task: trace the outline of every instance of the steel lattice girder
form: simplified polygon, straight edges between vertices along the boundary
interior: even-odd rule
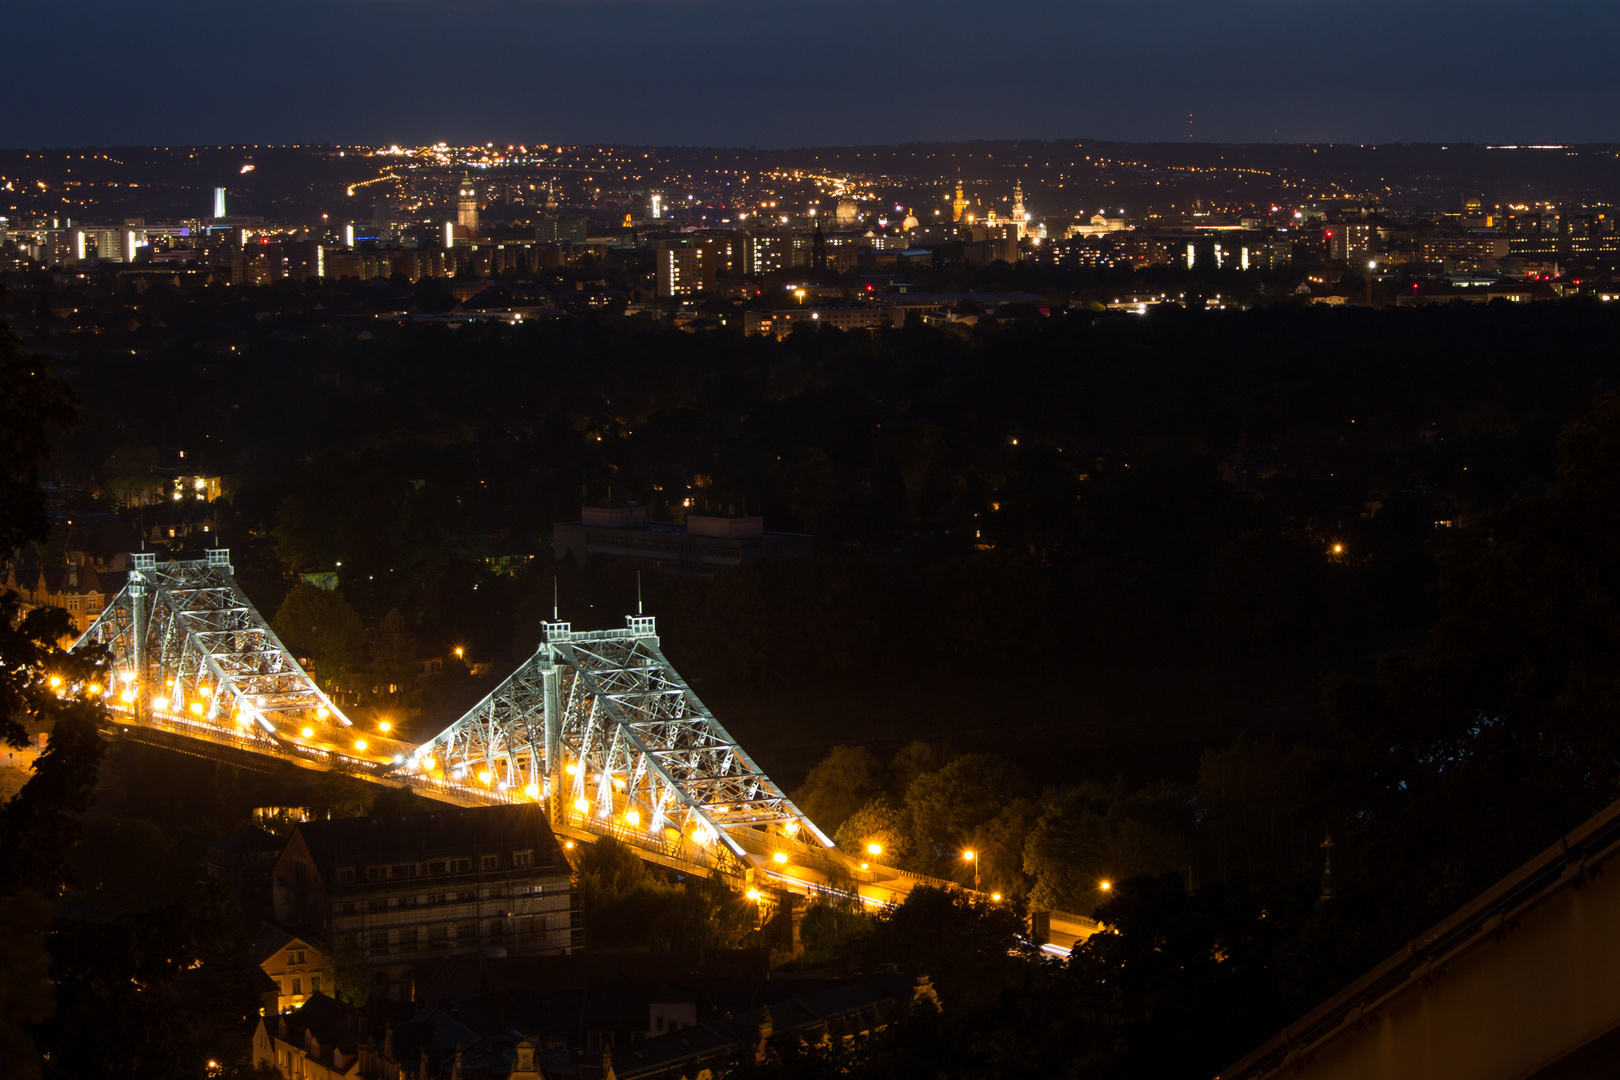
[[[110,652],[114,689],[132,693],[138,704],[117,693],[109,695],[109,705],[139,722],[139,717],[163,713],[153,703],[199,699],[208,701],[198,714],[174,713],[185,724],[211,726],[240,740],[254,724],[273,741],[288,737],[297,726],[317,721],[349,726],[348,720],[290,654],[234,581],[226,550],[216,550],[203,560],[157,563],[154,556],[137,554],[129,582],[74,645],[101,644]]]
[[[567,623],[548,623],[542,648],[472,710],[414,753],[411,764],[462,782],[487,773],[486,783],[524,786],[532,796],[542,791],[553,806],[603,819],[631,820],[655,838],[668,826],[706,841],[722,837],[735,855],[744,851],[728,832],[757,826],[793,838],[802,829],[826,848],[833,845],[768,778],[706,708],[661,653],[652,618],[630,618],[627,629],[575,633]],[[546,759],[548,725],[560,760]]]

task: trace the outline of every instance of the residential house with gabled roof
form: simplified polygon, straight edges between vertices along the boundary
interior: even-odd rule
[[[104,608],[123,588],[128,578],[127,570],[98,569],[90,560],[51,567],[27,553],[22,557],[7,562],[3,582],[5,590],[18,594],[24,612],[40,607],[53,607],[65,610],[70,617],[75,635],[84,631],[98,618]]]

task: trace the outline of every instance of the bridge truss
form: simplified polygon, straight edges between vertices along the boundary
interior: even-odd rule
[[[741,858],[769,850],[825,852],[833,843],[790,801],[711,714],[661,652],[654,618],[635,616],[620,630],[574,631],[567,622],[545,623],[541,649],[468,713],[414,753],[409,765],[432,782],[478,786],[497,791],[517,791],[546,803],[553,823],[619,836],[638,845],[666,848],[671,855],[702,860],[704,851]]]
[[[289,763],[318,770],[340,769],[377,782],[415,788],[431,798],[468,805],[539,801],[559,834],[584,840],[611,834],[636,847],[643,858],[690,872],[719,873],[740,880],[750,899],[765,902],[762,890],[859,898],[870,907],[892,902],[919,884],[956,889],[954,884],[849,859],[788,799],[705,707],[661,652],[654,618],[631,616],[623,629],[575,632],[567,622],[544,623],[540,649],[470,711],[423,745],[399,741],[382,722],[361,732],[314,681],[236,585],[227,550],[218,548],[199,560],[158,563],[154,554],[136,553],[128,583],[73,646],[106,648],[111,663],[105,701],[124,730],[168,748],[234,763]],[[1066,915],[1077,939],[1096,930],[1091,922]]]
[[[154,554],[135,553],[129,581],[73,646],[101,645],[109,651],[111,675],[106,702],[120,720],[212,742],[327,767],[340,757],[376,773],[383,764],[361,753],[368,746],[349,737],[350,722],[284,646],[233,580],[228,549],[209,550],[204,559],[158,563]]]
[[[136,554],[129,582],[73,646],[106,646],[113,671],[106,701],[120,721],[321,769],[338,765],[382,781],[419,788],[425,795],[466,804],[540,801],[555,827],[617,837],[675,860],[735,870],[789,851],[798,860],[827,854],[833,843],[779,789],[705,707],[660,651],[654,618],[635,616],[622,629],[575,632],[567,622],[544,623],[540,649],[470,711],[422,746],[398,742],[383,731],[360,732],[298,663],[235,583],[227,549],[218,549],[200,560],[159,563],[153,554]]]

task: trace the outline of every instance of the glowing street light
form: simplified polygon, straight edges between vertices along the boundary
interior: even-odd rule
[[[881,845],[875,842],[867,844],[867,850],[869,854],[875,857],[881,855],[883,850]]]
[[[378,724],[380,732],[386,733],[391,730],[391,725],[388,721],[383,721]]]
[[[1108,880],[1102,880],[1099,885],[1100,890],[1106,892],[1111,890],[1112,886],[1112,882]]]
[[[973,864],[974,874],[974,888],[977,892],[980,887],[980,876],[979,865],[976,852],[972,850],[967,850],[963,852],[963,859]]]
[[[303,738],[307,739],[313,737],[314,733],[314,729],[310,727],[303,728],[301,733]]]
[[[781,864],[787,864],[788,858],[786,854],[782,852],[777,852],[773,854],[773,861],[780,865]]]
[[[363,739],[357,739],[354,743],[354,748],[358,751],[364,751],[367,747],[367,741]]]
[[[590,805],[587,799],[583,798],[578,798],[574,805],[577,812],[583,815],[589,812]]]

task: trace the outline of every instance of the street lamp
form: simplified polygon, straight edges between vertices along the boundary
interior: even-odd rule
[[[881,855],[883,849],[881,845],[874,842],[867,845],[868,852],[873,856]]]
[[[973,864],[974,876],[974,888],[977,892],[980,887],[980,877],[979,866],[975,851],[969,850],[963,852],[963,859]]]

